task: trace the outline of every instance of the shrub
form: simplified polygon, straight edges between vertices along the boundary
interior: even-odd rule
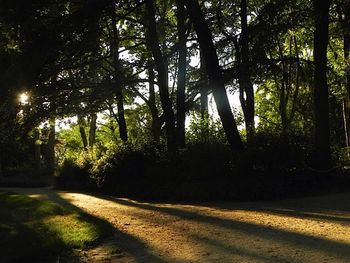
[[[309,158],[311,151],[311,144],[309,138],[302,136],[291,134],[284,136],[276,134],[258,133],[255,137],[253,143],[252,141],[239,161],[248,162],[250,167],[255,170],[271,173],[272,172],[286,172],[305,167],[305,163]],[[244,169],[248,165],[243,165]]]
[[[145,145],[141,147],[125,146],[99,162],[92,170],[92,176],[101,191],[120,196],[139,197],[153,199],[166,199],[170,200],[181,199],[193,199],[200,198],[204,196],[208,199],[212,192],[213,181],[219,178],[226,178],[230,173],[230,156],[228,147],[221,144],[214,144],[192,143],[187,148],[181,150],[176,154],[169,154],[164,149],[150,145]]]
[[[308,170],[305,161],[310,154],[310,143],[307,137],[289,135],[288,138],[271,134],[258,133],[253,141],[240,156],[232,156],[228,146],[218,142],[193,142],[188,144],[186,148],[180,150],[175,154],[169,154],[164,148],[150,144],[139,146],[129,144],[107,152],[98,159],[92,159],[86,158],[77,163],[67,161],[61,171],[61,179],[65,187],[97,189],[102,192],[122,197],[164,200],[242,200],[273,199],[299,195],[324,189],[328,178],[320,180],[318,176]]]
[[[110,193],[117,193],[121,194],[126,193],[122,186],[131,183],[132,183],[136,186],[151,176],[149,175],[156,171],[151,168],[154,168],[156,163],[160,156],[156,148],[148,146],[140,147],[134,147],[130,145],[127,145],[122,147],[110,154],[99,160],[93,168],[92,171],[92,177],[96,184],[102,191]]]
[[[86,162],[79,165],[70,159],[66,159],[63,163],[58,175],[57,177],[56,175],[54,184],[56,188],[63,189],[86,190],[91,190],[95,189],[94,183],[91,179],[90,174],[91,165]]]

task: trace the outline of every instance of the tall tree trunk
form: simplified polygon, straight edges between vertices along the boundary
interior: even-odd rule
[[[344,8],[345,13],[344,34],[344,38],[343,42],[344,48],[344,58],[346,62],[346,80],[347,100],[345,104],[346,108],[347,109],[344,111],[345,115],[344,122],[345,132],[345,136],[346,140],[345,144],[348,148],[350,145],[350,132],[349,128],[350,124],[350,55],[350,5],[349,1],[348,1]]]
[[[168,69],[167,60],[166,56],[163,56],[160,46],[155,17],[154,0],[146,0],[146,5],[148,22],[147,33],[147,41],[152,53],[155,63],[158,74],[158,81],[160,98],[164,116],[165,120],[165,124],[168,150],[172,152],[176,151],[177,144],[176,143],[175,120],[175,116],[173,111],[172,104],[171,100],[169,96],[168,77]]]
[[[116,89],[117,108],[117,110],[119,133],[120,138],[125,144],[128,140],[128,136],[127,127],[125,116],[124,104],[123,100],[123,96],[121,88],[120,87]]]
[[[288,86],[288,68],[284,60],[283,49],[280,42],[280,39],[277,39],[278,47],[279,52],[282,66],[282,75],[280,88],[279,93],[279,112],[281,120],[282,130],[282,134],[284,137],[287,135],[289,127],[288,128],[287,108],[288,104],[288,100],[287,95],[288,91],[287,91],[289,87]],[[279,82],[276,77],[276,85],[278,85],[278,81]]]
[[[2,157],[0,152],[0,181],[3,176],[3,172]]]
[[[319,169],[328,169],[332,166],[330,150],[330,134],[329,113],[329,109],[327,77],[327,47],[328,43],[329,9],[331,0],[313,0],[314,7],[315,19],[314,46],[314,63],[315,67],[314,72],[314,104],[315,126],[315,141],[313,159],[313,165]]]
[[[34,156],[35,176],[39,177],[41,174],[41,147],[40,136],[40,132],[38,128],[37,127],[34,131]]]
[[[54,176],[55,166],[55,140],[56,136],[55,125],[55,119],[54,117],[49,119],[49,132],[47,150],[47,168],[49,176]]]
[[[239,79],[240,97],[240,101],[242,106],[247,134],[247,140],[249,143],[254,136],[255,130],[254,116],[255,116],[254,91],[253,86],[251,82],[250,76],[249,57],[248,35],[247,16],[247,0],[241,0],[240,8],[241,28],[241,37],[240,41],[241,45],[241,62],[239,68]]]
[[[178,69],[177,94],[177,104],[176,102],[177,110],[176,116],[177,132],[177,141],[180,146],[185,146],[185,117],[186,119],[185,110],[185,96],[186,74],[186,69],[187,65],[186,61],[187,57],[186,36],[185,19],[185,15],[184,4],[183,0],[177,0],[177,22],[178,34],[179,46]]]
[[[225,131],[226,137],[231,148],[232,152],[238,153],[244,148],[239,134],[235,120],[231,110],[225,87],[223,80],[222,73],[219,63],[215,47],[212,40],[212,35],[201,9],[197,0],[186,0],[186,6],[196,32],[206,68],[209,79],[209,84],[213,92],[213,94],[217,107],[217,109]]]
[[[296,36],[293,36],[293,40],[295,48],[296,58],[295,77],[295,89],[293,94],[292,101],[291,109],[288,120],[288,124],[289,126],[292,122],[294,118],[296,112],[297,100],[299,96],[300,84],[300,74],[302,69],[300,64],[299,49],[297,41]]]
[[[203,142],[208,138],[209,124],[208,100],[208,82],[204,60],[202,54],[200,54],[200,71],[201,77],[200,98],[200,103],[201,123],[201,139]]]
[[[87,150],[88,145],[88,141],[85,129],[85,121],[83,116],[79,115],[77,117],[78,120],[77,120],[79,128],[80,135],[82,140],[84,150]]]
[[[115,8],[113,4],[112,15],[112,35],[110,41],[110,45],[114,70],[113,77],[115,87],[115,91],[117,103],[117,108],[118,112],[117,113],[118,117],[119,135],[123,142],[127,142],[128,138],[127,127],[125,116],[123,93],[121,82],[121,71],[120,67],[121,67],[119,59],[119,33],[117,27],[116,28],[117,23],[116,19]]]
[[[89,131],[89,146],[92,147],[94,146],[96,137],[96,131],[97,127],[96,125],[97,119],[97,115],[96,113],[92,113],[90,116]]]
[[[347,107],[348,99],[345,99],[344,97],[342,104],[342,114],[343,120],[344,134],[344,138],[345,146],[348,147],[349,147],[349,128],[348,124],[349,124],[348,118],[349,114],[347,111],[348,111]]]
[[[81,114],[77,114],[77,122],[79,129],[80,136],[82,140],[83,148],[85,150],[87,150],[88,144],[88,142],[85,130],[85,122],[84,118]],[[74,81],[73,74],[71,70],[68,71],[69,76],[69,80],[72,88],[73,90],[77,90],[77,87]]]
[[[0,181],[1,179],[4,175],[3,157],[4,151],[5,153],[5,148],[3,144],[3,138],[1,138],[0,141]],[[0,127],[0,129],[3,129],[4,128],[1,124]],[[1,102],[0,100],[0,104],[1,106]]]
[[[154,75],[154,71],[153,67],[150,67],[148,71],[149,85],[149,98],[148,103],[150,110],[152,118],[151,128],[152,138],[154,142],[158,143],[160,142],[161,126],[161,122],[159,116],[159,112],[156,104],[156,100],[154,82],[155,77]]]

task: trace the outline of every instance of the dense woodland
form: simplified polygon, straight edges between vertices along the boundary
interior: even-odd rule
[[[332,188],[332,183],[345,186],[349,164],[350,124],[350,0],[221,0],[209,1],[187,0],[138,0],[134,1],[98,0],[0,0],[0,183],[9,184],[41,182],[53,177],[56,187],[105,192],[121,196],[176,199],[194,199],[271,198],[303,193],[325,188]]]

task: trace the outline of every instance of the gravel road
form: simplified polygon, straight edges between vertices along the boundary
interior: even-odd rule
[[[270,202],[227,203],[184,204],[150,203],[104,196],[96,196],[80,193],[57,191],[47,188],[11,188],[6,190],[45,200],[49,200],[81,210],[92,215],[107,220],[114,228],[113,238],[98,247],[90,249],[82,253],[81,262],[141,262],[165,262],[182,262],[284,262],[320,263],[327,262],[350,262],[350,192],[325,196]],[[118,247],[117,252],[109,253],[112,246]]]

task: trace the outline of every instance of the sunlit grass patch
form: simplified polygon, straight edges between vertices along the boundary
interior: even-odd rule
[[[101,237],[107,233],[107,225],[101,221],[96,219],[92,219],[87,216],[65,208],[55,203],[37,200],[24,196],[6,193],[0,193],[0,247],[1,253],[0,262],[49,262],[54,259],[63,252],[68,253],[74,248],[82,248],[95,242]]]
[[[57,234],[61,238],[62,242],[70,247],[77,248],[92,244],[94,242],[100,237],[101,233],[101,228],[97,225],[88,222],[78,214],[72,214],[64,216],[57,216],[51,217],[44,221],[46,225],[48,225],[49,230]]]

